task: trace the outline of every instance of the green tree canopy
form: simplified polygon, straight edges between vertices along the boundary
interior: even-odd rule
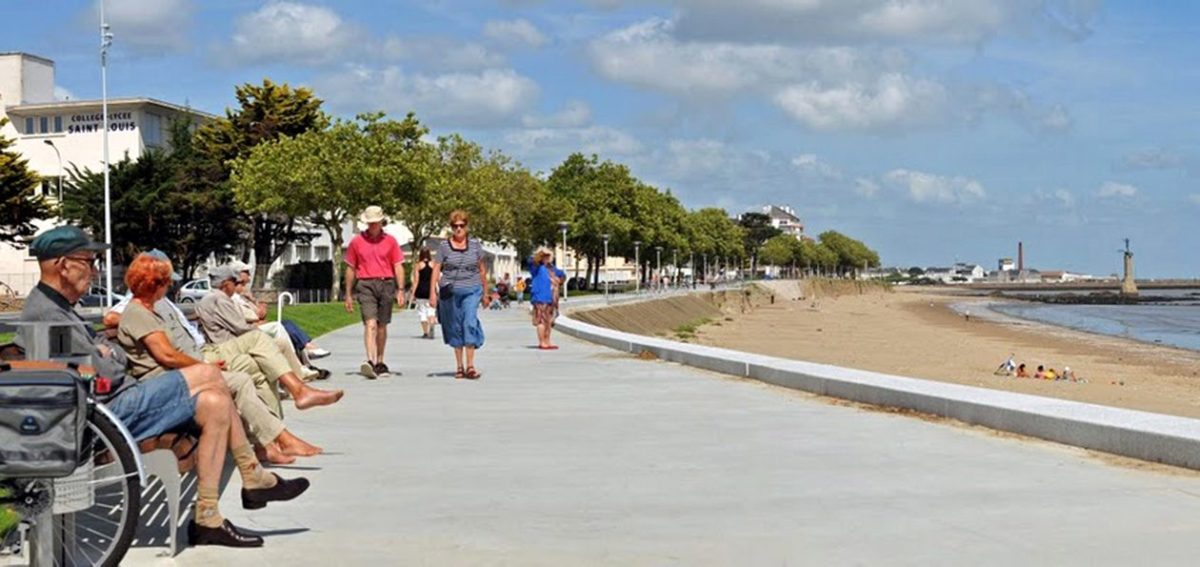
[[[32,221],[49,217],[51,213],[50,208],[42,197],[36,191],[41,178],[28,168],[28,162],[11,149],[14,142],[0,134],[0,242],[18,244],[34,235],[36,228]],[[7,125],[8,119],[3,117],[0,121],[0,129]]]

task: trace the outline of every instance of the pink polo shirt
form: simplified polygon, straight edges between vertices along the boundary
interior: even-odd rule
[[[380,238],[376,240],[371,240],[366,232],[362,232],[354,237],[349,244],[345,256],[345,262],[355,269],[356,279],[395,279],[394,264],[404,262],[404,254],[395,238],[387,233],[381,233]]]

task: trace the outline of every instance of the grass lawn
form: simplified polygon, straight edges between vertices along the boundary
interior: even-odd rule
[[[314,339],[327,333],[352,324],[361,324],[361,319],[357,304],[353,313],[346,313],[343,303],[338,302],[292,305],[284,306],[284,319],[292,320],[302,329]],[[276,321],[276,305],[269,305],[268,310],[267,320]]]
[[[10,332],[0,332],[0,344],[3,344],[12,342],[15,334]]]

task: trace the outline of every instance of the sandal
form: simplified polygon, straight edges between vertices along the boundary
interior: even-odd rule
[[[466,375],[463,368],[462,367],[458,367],[454,375],[455,379],[462,379],[466,378]]]
[[[477,371],[473,366],[469,366],[471,367],[467,367],[466,374],[466,378],[474,380],[479,378],[483,375]]]

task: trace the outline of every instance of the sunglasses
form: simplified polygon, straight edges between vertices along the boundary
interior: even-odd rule
[[[452,223],[450,228],[455,229],[464,228],[468,225],[465,223]]]

